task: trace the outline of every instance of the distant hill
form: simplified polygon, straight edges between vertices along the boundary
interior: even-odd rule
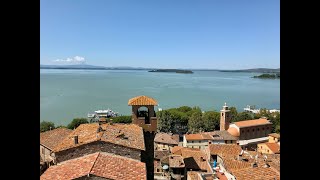
[[[99,66],[83,64],[79,65],[41,65],[40,63],[40,69],[88,69],[105,70],[149,70],[153,68],[132,67],[123,66],[113,67],[109,67]]]
[[[280,73],[280,68],[275,69],[267,68],[253,68],[255,69],[251,69],[235,70],[218,70],[221,72],[249,72],[264,73]]]

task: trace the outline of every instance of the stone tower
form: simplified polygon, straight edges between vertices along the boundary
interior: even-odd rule
[[[156,100],[152,98],[145,96],[138,96],[133,98],[129,99],[128,105],[133,107],[132,108],[132,123],[138,125],[143,128],[144,131],[149,131],[147,132],[155,133],[157,130],[157,119],[156,114],[154,110],[154,106],[157,106],[158,104]]]
[[[225,103],[222,110],[220,110],[220,131],[224,130],[228,130],[230,122],[231,117],[230,113],[230,109],[229,111],[227,104],[226,106],[226,103]]]

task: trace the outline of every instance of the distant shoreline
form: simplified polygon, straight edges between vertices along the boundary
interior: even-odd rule
[[[172,69],[159,69],[155,70],[151,70],[147,72],[161,72],[176,73],[191,74],[194,72],[190,70],[186,70]]]

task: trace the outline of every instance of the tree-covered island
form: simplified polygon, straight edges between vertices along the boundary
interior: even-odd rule
[[[258,76],[254,76],[251,78],[255,78],[268,79],[280,79],[280,73],[275,73],[277,74],[262,74]]]

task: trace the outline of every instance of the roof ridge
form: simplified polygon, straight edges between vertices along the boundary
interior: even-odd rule
[[[98,152],[98,154],[94,161],[94,162],[89,171],[88,174],[90,174],[93,168],[96,163],[99,156],[100,156],[100,152]]]

